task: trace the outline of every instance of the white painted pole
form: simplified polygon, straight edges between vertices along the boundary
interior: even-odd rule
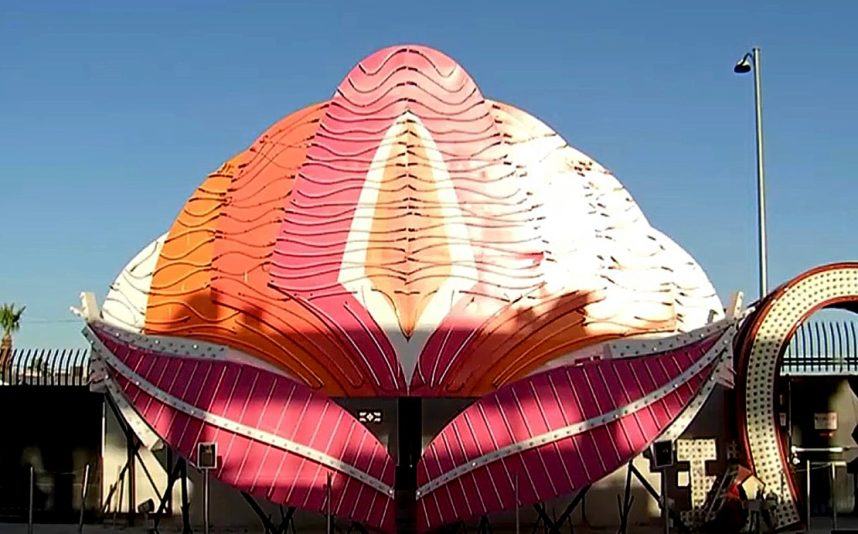
[[[760,48],[756,47],[752,51],[753,55],[754,69],[755,101],[756,133],[757,181],[759,260],[759,276],[760,298],[764,297],[767,293],[767,241],[766,218],[766,197],[764,167],[762,110],[761,75],[761,53]]]
[[[78,528],[79,533],[83,532],[84,515],[88,490],[88,484],[90,465],[86,464],[84,471],[82,486],[81,491],[81,505]]]
[[[738,74],[744,74],[753,70],[754,76],[755,111],[756,135],[757,191],[758,239],[759,269],[759,282],[760,300],[767,294],[767,243],[766,220],[766,205],[763,140],[762,106],[761,71],[761,49],[755,46],[750,53],[746,53],[733,69]]]
[[[831,470],[831,502],[833,518],[833,529],[837,531],[838,525],[837,505],[836,496],[836,491],[835,487],[836,481],[836,467],[835,462],[831,462],[830,466]]]

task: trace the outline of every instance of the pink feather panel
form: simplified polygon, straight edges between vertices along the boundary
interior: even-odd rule
[[[525,505],[547,500],[582,489],[612,472],[639,454],[666,429],[695,397],[712,374],[726,345],[719,343],[720,333],[659,353],[627,358],[602,359],[554,369],[519,380],[479,400],[456,417],[425,449],[418,470],[420,526],[424,530],[516,506],[514,482],[518,479],[518,505]]]
[[[331,508],[334,514],[387,532],[394,531],[393,494],[394,466],[384,446],[355,418],[327,397],[279,374],[255,366],[210,356],[187,356],[187,342],[167,342],[156,350],[135,345],[120,335],[93,324],[94,344],[107,365],[112,379],[129,403],[166,443],[191,461],[195,460],[197,443],[217,442],[219,460],[213,476],[227,484],[273,502],[319,512],[327,510],[327,475],[331,474]]]

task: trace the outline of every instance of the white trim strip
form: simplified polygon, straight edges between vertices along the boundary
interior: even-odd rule
[[[695,341],[709,336],[723,330],[732,323],[736,322],[736,318],[724,318],[703,327],[687,332],[668,336],[651,338],[633,337],[610,341],[606,344],[612,358],[628,358],[658,352],[663,352],[686,345]]]
[[[302,384],[306,385],[303,381],[275,366],[265,361],[228,346],[187,338],[169,335],[157,335],[135,332],[101,321],[97,320],[90,323],[98,329],[134,347],[170,357],[181,358],[211,359],[236,363],[250,366],[270,372]]]

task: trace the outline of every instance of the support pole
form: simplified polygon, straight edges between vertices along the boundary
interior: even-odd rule
[[[662,503],[661,498],[659,494],[655,489],[649,482],[637,469],[633,464],[630,464],[630,469],[633,474],[638,480],[644,488],[659,504],[660,507]]]
[[[172,515],[173,511],[172,485],[176,478],[172,474],[174,471],[174,463],[173,450],[168,446],[166,449],[166,454],[167,472],[172,481],[168,483],[168,487],[164,495],[161,499],[162,502],[166,500],[166,510],[169,515]]]
[[[551,532],[554,526],[553,520],[548,515],[544,507],[541,503],[536,503],[532,506],[538,515],[537,527],[540,523],[544,523],[546,532]]]
[[[520,513],[519,490],[519,475],[520,474],[516,473],[515,478],[515,483],[514,487],[515,491],[515,534],[520,534]]]
[[[281,528],[276,527],[272,521],[270,515],[267,515],[252,496],[246,492],[242,491],[241,494],[242,496],[263,524],[264,530],[266,534],[279,534],[284,531],[281,523]]]
[[[137,445],[136,440],[133,435],[126,435],[127,443],[128,467],[128,526],[134,525],[136,513],[136,461],[135,463]]]
[[[111,485],[110,489],[102,507],[102,513],[108,512],[107,511],[117,490],[120,492],[117,498],[117,503],[114,509],[114,520],[115,518],[115,513],[121,506],[124,495],[125,476],[130,464],[126,461],[122,468],[118,471],[115,483]]]
[[[397,446],[395,480],[396,520],[399,532],[417,532],[417,466],[422,452],[422,400],[418,397],[400,397],[397,401]]]
[[[332,489],[332,474],[328,470],[326,480],[326,502],[325,506],[326,510],[326,530],[327,534],[332,534],[332,509],[331,505]]]
[[[168,479],[166,488],[163,496],[160,501],[159,506],[154,516],[154,529],[157,533],[162,515],[167,508],[168,515],[172,515],[172,494],[174,485],[180,473],[180,464],[178,462],[172,469],[168,471]]]
[[[89,477],[90,465],[86,464],[84,471],[83,480],[81,491],[81,504],[78,527],[78,533],[83,533],[84,514],[86,506],[86,501],[88,490],[88,481]]]
[[[831,469],[831,483],[830,487],[831,501],[833,524],[833,529],[837,531],[838,525],[837,505],[835,485],[836,481],[836,464],[832,461],[830,465]]]
[[[663,523],[664,521],[663,530],[664,534],[670,534],[670,524],[669,505],[667,493],[667,475],[666,471],[662,471],[661,476],[661,491],[662,511]]]
[[[210,470],[206,468],[207,469],[203,469],[203,504],[204,512],[203,510],[204,520],[204,530],[205,534],[210,534],[209,511],[209,490],[210,492],[209,483],[210,478],[209,475]]]
[[[116,504],[114,507],[112,519],[112,527],[116,530],[117,520],[117,516],[121,509],[124,496],[125,486],[125,481],[124,477],[126,471],[120,471],[120,477],[118,477],[119,483],[119,492]],[[126,461],[125,467],[127,468],[128,465]]]
[[[627,471],[625,485],[624,494],[621,506],[621,513],[620,524],[618,532],[620,534],[626,534],[627,531],[628,517],[631,505],[632,464],[630,462],[627,467]]]
[[[637,469],[633,464],[630,464],[631,471],[644,488],[657,503],[662,510],[667,510],[668,515],[679,525],[683,525],[682,518],[678,512],[665,505],[667,502],[655,489]]]
[[[139,458],[138,450],[141,444],[135,437],[134,433],[126,424],[118,408],[109,394],[106,397],[107,404],[111,409],[119,427],[126,439],[127,451],[127,460],[117,476],[116,483],[112,485],[108,493],[107,497],[103,500],[102,513],[106,512],[116,490],[119,489],[119,494],[113,516],[113,526],[116,527],[116,515],[121,507],[124,493],[125,476],[126,472],[133,471],[135,457]],[[136,492],[130,492],[129,501],[129,518],[132,512],[136,510],[136,503],[130,502],[134,500],[133,495]],[[141,458],[141,463],[148,476],[148,472]],[[129,473],[129,486],[131,483],[131,476]]]
[[[533,506],[539,517],[537,527],[540,522],[545,524],[545,531],[551,534],[560,534],[560,527],[568,521],[570,521],[571,514],[584,499],[590,487],[586,486],[577,492],[575,496],[561,514],[559,518],[554,518],[550,517],[542,504],[538,503],[534,504]]]
[[[182,505],[181,505],[183,521],[183,534],[190,534],[193,532],[190,525],[190,520],[187,481],[187,464],[185,460],[181,458],[180,462],[181,468],[180,474],[181,478],[181,491]]]
[[[159,501],[163,499],[162,495],[149,470],[139,451],[139,444],[135,451],[135,455],[150,485],[150,486],[159,500]]]
[[[570,521],[571,526],[571,521],[570,517],[572,513],[584,500],[591,486],[586,486],[579,490],[578,492],[557,520],[556,524],[559,533],[559,527],[568,521]]]

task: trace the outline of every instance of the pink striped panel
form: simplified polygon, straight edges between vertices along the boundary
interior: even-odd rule
[[[600,479],[641,453],[681,412],[697,394],[716,366],[717,359],[693,369],[720,337],[721,333],[666,352],[622,359],[603,359],[551,370],[515,382],[476,402],[453,420],[425,449],[418,468],[418,485],[423,486],[458,468],[469,467],[465,472],[436,487],[426,486],[419,498],[420,528],[425,531],[456,521],[515,507],[514,480],[519,480],[519,504],[526,505],[574,492]],[[653,396],[650,403],[605,421],[599,421],[575,434],[556,437],[546,434],[577,423],[595,419],[625,408],[670,384],[677,386],[659,396]],[[485,458],[496,450],[526,443],[524,450],[509,450],[499,458]],[[546,439],[532,440],[543,435]]]
[[[285,377],[248,365],[222,360],[171,356],[133,346],[95,329],[104,346],[121,362],[158,390],[201,410],[254,430],[266,432],[324,454],[373,478],[389,488],[394,484],[394,466],[384,446],[349,413],[329,399]],[[218,479],[239,489],[280,504],[321,512],[326,509],[326,480],[328,472],[332,474],[332,508],[335,514],[387,532],[395,531],[392,495],[324,463],[270,444],[262,438],[250,437],[241,432],[204,421],[200,415],[192,416],[154,396],[156,392],[124,375],[122,369],[114,365],[112,376],[136,410],[171,447],[193,462],[198,442],[217,442],[219,463],[214,474]]]

